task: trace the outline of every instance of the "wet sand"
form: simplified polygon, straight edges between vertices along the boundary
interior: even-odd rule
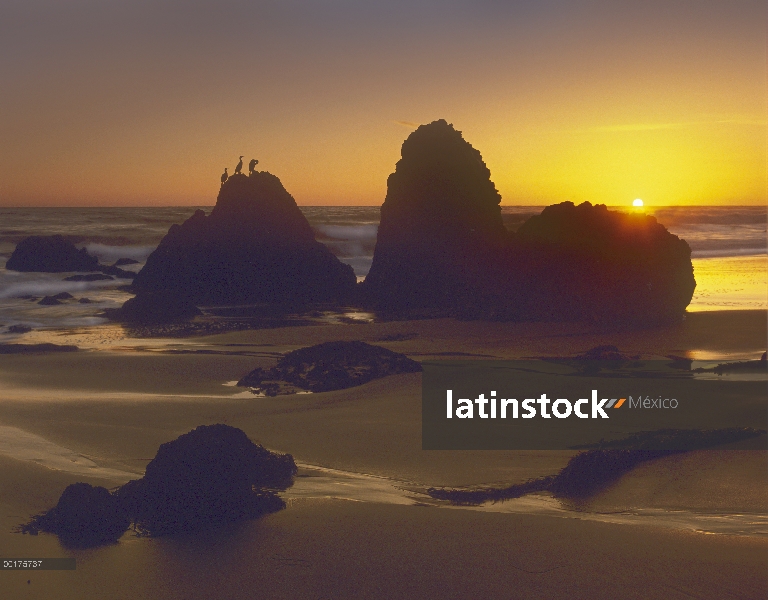
[[[734,523],[737,515],[760,522],[768,513],[768,454],[750,447],[729,447],[664,458],[641,466],[584,506],[560,506],[561,514],[509,504],[506,511],[451,509],[432,504],[421,493],[425,487],[512,483],[557,472],[567,461],[571,452],[442,452],[421,450],[420,374],[389,377],[357,388],[329,393],[260,399],[227,385],[255,367],[271,365],[279,353],[328,340],[357,339],[377,343],[417,359],[471,357],[510,358],[575,354],[600,344],[613,343],[623,351],[647,356],[756,357],[765,349],[766,315],[763,311],[695,312],[679,326],[635,332],[605,332],[584,324],[521,324],[439,321],[417,321],[243,331],[173,342],[184,347],[150,343],[128,347],[119,341],[99,351],[29,356],[3,356],[0,360],[0,517],[0,555],[36,557],[76,555],[79,568],[74,572],[3,572],[11,597],[113,598],[466,598],[470,597],[623,598],[758,598],[768,591],[768,535]],[[292,453],[304,466],[285,511],[223,531],[155,541],[126,534],[118,545],[83,551],[63,550],[54,535],[24,536],[9,531],[32,514],[51,507],[67,484],[82,480],[112,487],[141,472],[161,444],[199,425],[220,422],[236,426],[269,448]],[[727,533],[705,534],[716,525],[691,526],[681,515],[721,516]],[[634,513],[634,518],[601,518],[599,513]],[[382,343],[384,337],[406,334],[413,339]]]

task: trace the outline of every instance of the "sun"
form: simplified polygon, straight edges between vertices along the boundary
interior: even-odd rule
[[[644,205],[643,200],[641,199],[635,199],[632,204],[634,208],[635,207],[643,207]]]

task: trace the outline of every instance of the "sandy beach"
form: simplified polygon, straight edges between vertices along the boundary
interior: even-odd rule
[[[174,340],[115,340],[105,347],[72,353],[3,356],[0,365],[0,421],[4,441],[0,449],[0,553],[4,556],[76,556],[76,572],[5,572],[9,598],[98,598],[107,586],[113,598],[444,598],[448,597],[639,598],[758,598],[768,590],[768,456],[758,440],[646,462],[585,504],[572,507],[544,497],[479,509],[452,508],[432,501],[423,493],[427,487],[515,483],[558,472],[573,453],[568,451],[421,451],[421,374],[391,376],[355,388],[318,394],[260,398],[230,384],[257,366],[271,366],[281,353],[329,340],[363,340],[401,352],[417,360],[445,358],[517,358],[571,355],[608,342],[645,357],[675,355],[701,359],[758,357],[765,349],[766,314],[762,310],[689,313],[683,323],[670,327],[616,333],[581,324],[459,322],[451,319],[262,329]],[[55,536],[11,533],[13,527],[54,504],[66,485],[80,480],[112,488],[140,475],[161,444],[201,424],[232,424],[268,448],[293,454],[301,468],[295,486],[285,494],[290,506],[284,511],[219,532],[160,539],[138,538],[130,531],[115,545],[80,551],[63,549]],[[396,335],[403,341],[380,341]]]

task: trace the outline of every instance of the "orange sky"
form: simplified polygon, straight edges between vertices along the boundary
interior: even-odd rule
[[[259,159],[261,168],[277,174],[300,204],[381,204],[403,140],[415,125],[445,117],[482,153],[505,204],[545,204],[566,199],[625,205],[640,197],[649,205],[766,203],[766,46],[764,2],[732,1],[569,2],[544,0],[532,7],[530,2],[394,2],[374,7],[351,1],[214,2],[56,2],[8,2],[0,18],[0,205],[212,205],[224,166],[232,170],[240,154]]]

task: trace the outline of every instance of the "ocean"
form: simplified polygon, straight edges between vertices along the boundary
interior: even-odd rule
[[[62,280],[68,274],[22,273],[5,270],[4,266],[18,242],[31,235],[64,235],[99,258],[102,263],[109,264],[120,258],[130,258],[140,262],[123,268],[138,271],[172,224],[182,222],[200,208],[209,213],[212,207],[28,208],[0,208],[0,341],[11,341],[20,335],[8,330],[15,325],[24,325],[33,329],[54,330],[89,327],[106,323],[99,315],[104,309],[121,305],[131,295],[117,288],[127,281],[69,282]],[[691,247],[697,287],[688,311],[735,309],[768,309],[768,255],[766,251],[768,210],[763,206],[709,206],[705,207],[670,207],[647,209],[669,230],[687,241]],[[316,237],[344,262],[352,266],[360,281],[369,271],[375,245],[380,211],[378,206],[300,207],[316,233]],[[504,206],[501,212],[507,229],[515,230],[528,218],[542,211],[542,206]],[[89,303],[70,302],[57,306],[42,306],[36,303],[42,296],[68,292],[78,299],[87,298]]]

